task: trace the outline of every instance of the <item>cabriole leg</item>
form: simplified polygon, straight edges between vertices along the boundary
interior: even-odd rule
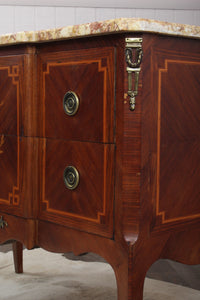
[[[123,265],[123,269],[115,268],[115,273],[117,282],[118,292],[118,300],[142,300],[143,296],[144,282],[147,271],[154,262],[159,259],[164,248],[169,235],[166,235],[161,238],[157,239],[158,238],[154,238],[147,240],[143,240],[137,241],[137,245],[130,245],[128,260],[126,257],[127,263]]]
[[[148,268],[145,268],[137,265],[133,266],[131,262],[129,262],[129,266],[127,266],[127,268],[123,270],[116,270],[115,274],[116,274],[117,287],[118,293],[118,300],[142,300],[143,298],[143,291],[144,283],[146,272]]]
[[[17,241],[14,241],[13,244],[13,255],[15,271],[17,273],[23,273],[23,244]]]

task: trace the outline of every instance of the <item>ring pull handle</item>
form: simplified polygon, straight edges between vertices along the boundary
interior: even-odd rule
[[[63,176],[64,181],[65,185],[68,189],[72,190],[76,189],[77,185],[78,187],[79,181],[79,173],[77,169],[73,166],[67,166],[64,171]]]
[[[72,116],[76,114],[78,110],[79,106],[79,99],[75,92],[71,91],[69,91],[64,95],[63,102],[63,107],[65,112],[68,116]]]
[[[2,229],[6,226],[8,226],[8,223],[7,222],[3,220],[3,216],[1,216],[0,219],[0,229]]]

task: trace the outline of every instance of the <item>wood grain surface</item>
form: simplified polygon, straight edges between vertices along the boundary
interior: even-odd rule
[[[80,49],[71,51],[47,53],[42,53],[38,55],[39,84],[39,98],[43,105],[39,107],[42,111],[42,118],[41,122],[42,130],[41,136],[44,137],[69,139],[85,141],[108,142],[113,142],[113,136],[114,130],[113,126],[114,102],[114,48],[109,47],[88,49],[84,51]],[[68,116],[63,109],[63,99],[65,94],[70,91],[75,92],[79,100],[79,107],[77,113],[72,116]]]
[[[41,193],[39,218],[72,227],[95,233],[102,234],[109,237],[113,237],[113,215],[114,181],[114,154],[115,146],[110,144],[106,145],[94,143],[87,143],[58,140],[43,139],[40,146],[43,147],[42,168],[40,169],[42,181],[40,187]],[[71,190],[64,185],[63,175],[64,171],[67,166],[73,166],[78,170],[79,176],[79,183],[75,190]]]
[[[118,300],[142,300],[145,275],[150,266],[160,258],[167,258],[188,264],[200,264],[200,184],[200,134],[200,103],[199,99],[200,83],[200,51],[198,40],[164,36],[145,33],[140,34],[119,34],[23,46],[3,47],[0,52],[0,90],[3,96],[0,101],[0,209],[2,217],[8,222],[8,226],[0,229],[0,243],[13,239],[19,241],[13,247],[16,272],[22,272],[22,242],[29,248],[37,246],[56,252],[72,251],[78,254],[91,251],[103,256],[112,266],[115,272],[118,288]],[[128,86],[125,53],[125,38],[127,37],[142,37],[143,58],[139,81],[139,92],[136,98],[136,111],[129,111]],[[63,109],[63,96],[69,90],[76,92],[80,101],[80,106],[75,116],[67,116]],[[66,189],[63,179],[63,173],[66,167],[71,165],[77,168],[81,179],[75,190]]]

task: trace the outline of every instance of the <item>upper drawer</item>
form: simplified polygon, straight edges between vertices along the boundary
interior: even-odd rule
[[[71,139],[85,141],[108,142],[113,142],[114,136],[114,128],[113,124],[114,116],[114,47],[106,47],[102,48],[82,49],[70,51],[65,51],[50,53],[38,53],[38,60],[39,84],[39,96],[42,112],[40,116],[40,136],[45,137]]]
[[[20,107],[23,97],[23,91],[22,87],[23,83],[23,77],[24,59],[23,55],[12,55],[8,56],[0,56],[0,116],[0,134],[16,135],[20,135]]]

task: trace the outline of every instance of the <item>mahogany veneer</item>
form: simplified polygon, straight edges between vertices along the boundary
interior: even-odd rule
[[[119,300],[141,300],[143,296],[143,287],[145,275],[149,267],[160,258],[167,258],[190,264],[200,263],[200,77],[200,53],[199,40],[183,38],[169,37],[153,34],[122,33],[118,34],[67,40],[58,42],[5,46],[0,48],[0,89],[1,93],[0,108],[0,217],[0,243],[14,239],[13,249],[16,273],[22,272],[22,243],[29,249],[39,246],[53,252],[63,252],[72,251],[77,254],[91,251],[103,256],[112,266],[116,275]],[[143,39],[142,44],[143,57],[139,79],[135,110],[131,111],[129,107],[127,63],[125,57],[126,37],[138,37]],[[74,91],[79,99],[80,105],[76,114],[72,116],[66,114],[63,107],[63,97],[67,91]],[[65,186],[63,178],[66,166],[75,166],[79,174],[79,184],[73,191]],[[133,48],[133,60],[137,58]]]

